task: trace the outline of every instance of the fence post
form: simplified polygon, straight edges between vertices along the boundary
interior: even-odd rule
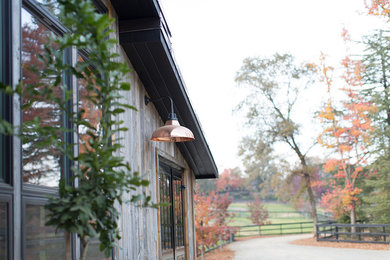
[[[303,233],[302,224],[303,223],[300,223],[300,227],[301,235]]]
[[[319,241],[319,230],[318,223],[315,228],[316,236],[317,241]]]
[[[386,234],[385,236],[386,231],[385,226],[383,226],[383,230],[384,236],[383,234],[384,242],[386,242]]]
[[[336,232],[336,239],[338,243],[339,241],[339,236],[338,231],[338,227],[337,224],[335,228]]]
[[[283,232],[281,231],[283,231],[282,228],[282,224],[278,224],[280,225],[280,234],[281,236]]]

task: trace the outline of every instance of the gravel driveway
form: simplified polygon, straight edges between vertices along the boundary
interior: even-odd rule
[[[289,244],[289,242],[298,239],[307,238],[313,235],[293,235],[295,236],[274,237],[253,239],[245,241],[241,241],[230,244],[229,248],[235,252],[235,256],[233,260],[390,260],[390,251],[376,250],[367,250],[344,248],[336,248],[322,247],[304,246]]]

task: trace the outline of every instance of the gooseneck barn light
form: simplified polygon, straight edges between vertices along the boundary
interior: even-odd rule
[[[165,96],[157,99],[151,100],[149,97],[145,96],[145,105],[147,105],[151,102],[155,102],[160,101],[165,98],[167,98],[170,100],[171,110],[166,121],[165,125],[157,129],[153,132],[151,140],[155,141],[164,142],[180,142],[191,141],[195,139],[193,133],[187,128],[180,125],[177,118],[176,114],[174,112],[174,107],[172,98],[168,96]]]

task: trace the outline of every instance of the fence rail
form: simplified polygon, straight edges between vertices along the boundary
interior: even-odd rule
[[[264,235],[283,235],[298,234],[313,233],[313,224],[312,220],[307,222],[282,223],[274,224],[269,224],[261,226],[256,225],[236,226],[237,234],[236,232],[235,237],[244,237]]]
[[[368,243],[389,244],[390,240],[390,224],[353,224],[326,223],[317,224],[316,233],[317,241],[341,242],[364,243]]]
[[[305,211],[268,211],[269,217],[270,218],[286,219],[297,218],[306,218],[310,219],[311,217],[311,212]],[[250,212],[246,210],[228,210],[229,213],[233,213],[236,217],[249,218],[250,216]],[[326,213],[322,214],[318,213],[317,215],[318,219],[323,221],[328,220],[333,218],[332,214]]]

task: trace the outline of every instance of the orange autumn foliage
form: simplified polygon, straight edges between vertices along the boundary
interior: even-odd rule
[[[371,135],[374,130],[372,122],[370,118],[371,114],[376,111],[375,105],[365,101],[359,96],[358,92],[362,85],[362,73],[364,69],[361,62],[352,60],[348,54],[341,62],[344,69],[343,77],[344,85],[339,89],[344,93],[346,98],[339,110],[335,109],[331,95],[331,91],[333,87],[330,74],[332,69],[326,66],[324,56],[321,56],[319,70],[324,74],[319,78],[327,87],[329,98],[327,103],[318,116],[324,127],[322,132],[318,138],[319,143],[324,147],[333,151],[337,158],[329,159],[323,166],[324,170],[329,173],[333,174],[334,181],[327,193],[322,197],[321,202],[324,206],[336,216],[350,212],[359,201],[358,195],[362,191],[356,185],[356,180],[365,174],[363,167],[365,162],[366,148],[369,144]],[[350,39],[348,31],[344,29],[342,33],[343,38],[347,43]]]
[[[380,16],[381,16],[389,20],[390,20],[390,1],[388,0],[366,0],[365,3],[369,15]]]
[[[349,184],[344,187],[336,186],[332,191],[328,191],[324,194],[321,199],[321,204],[328,212],[332,212],[335,218],[348,214],[352,209],[353,205],[359,203],[358,196],[363,190],[358,188],[352,188]]]
[[[235,232],[235,228],[227,226],[233,214],[227,212],[227,209],[232,202],[232,198],[229,198],[229,193],[225,193],[225,195],[221,195],[213,191],[208,195],[198,192],[194,195],[195,209],[195,217],[196,239],[198,253],[205,249],[214,245],[220,240],[228,240],[231,234]]]

